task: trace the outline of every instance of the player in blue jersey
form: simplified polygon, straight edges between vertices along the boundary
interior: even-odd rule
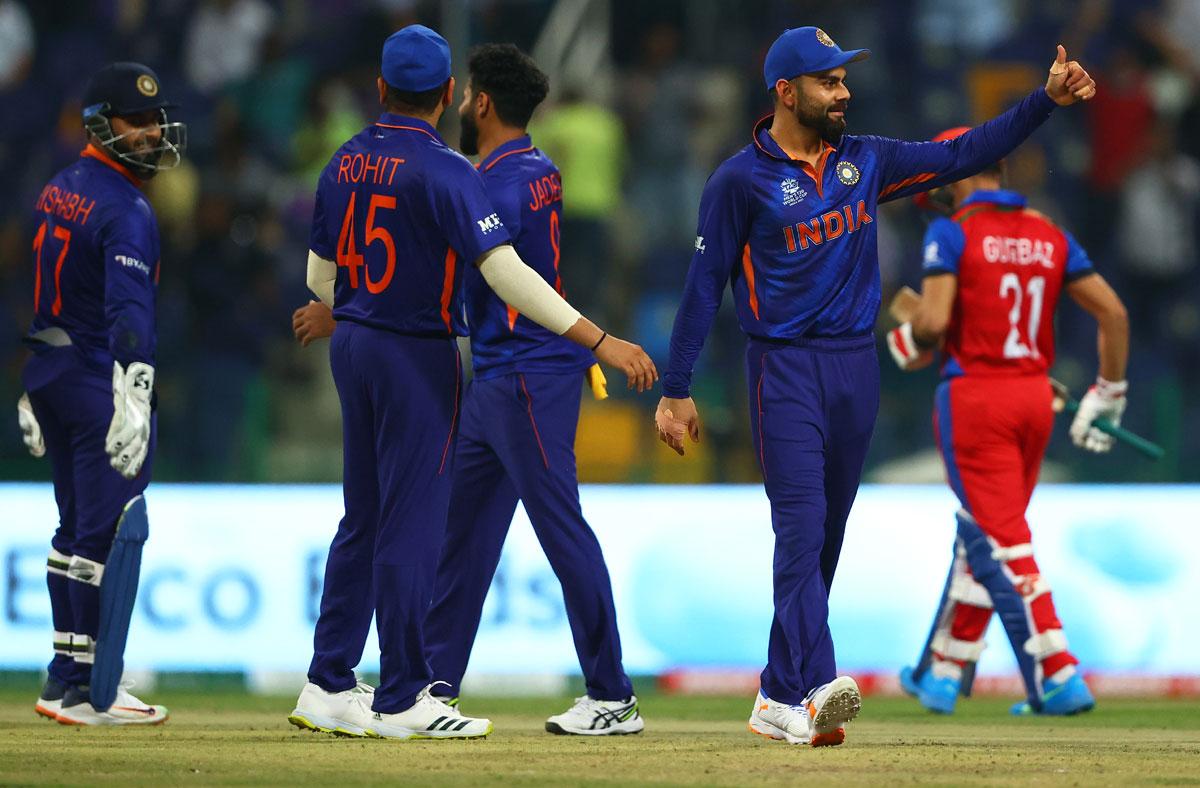
[[[477,270],[467,270],[465,285],[475,377],[464,396],[445,542],[437,572],[434,601],[425,629],[433,677],[445,683],[445,702],[455,707],[486,597],[517,502],[521,499],[563,589],[567,612],[587,690],[568,711],[547,720],[546,730],[558,734],[601,735],[637,733],[645,726],[624,669],[610,581],[601,549],[580,508],[574,448],[585,371],[597,396],[604,397],[602,376],[590,352],[531,322],[497,296]],[[482,157],[478,167],[488,195],[522,258],[561,294],[563,289],[559,268],[562,185],[555,163],[535,147],[524,128],[548,90],[548,79],[528,56],[510,44],[477,47],[469,61],[470,80],[460,108],[463,154]],[[329,309],[318,302],[300,310],[301,341],[332,334],[334,324]]]
[[[184,146],[184,126],[167,120],[167,108],[156,73],[142,64],[121,62],[96,72],[84,93],[83,123],[88,141],[79,159],[54,176],[39,195],[35,208],[33,321],[26,341],[33,351],[21,374],[26,393],[17,407],[25,440],[34,456],[49,455],[60,520],[52,541],[46,570],[54,630],[54,655],[35,711],[65,724],[120,725],[165,722],[168,710],[141,702],[120,682],[127,629],[136,593],[141,547],[148,533],[143,494],[150,478],[154,447],[155,299],[160,266],[160,244],[155,214],[140,187],[158,172],[178,165]]]
[[[911,143],[878,137],[844,135],[849,97],[845,65],[868,56],[867,50],[842,51],[823,30],[807,26],[786,31],[770,47],[763,71],[776,111],[756,124],[751,143],[716,169],[702,193],[696,248],[672,334],[670,360],[656,417],[660,438],[682,455],[685,435],[698,442],[701,423],[690,395],[691,373],[727,284],[731,282],[740,324],[749,339],[746,355],[752,437],[771,504],[774,533],[774,607],[767,662],[749,724],[752,732],[793,743],[834,746],[844,741],[844,724],[856,715],[862,702],[853,678],[837,676],[828,620],[828,598],[850,509],[855,496],[879,403],[879,372],[872,333],[881,299],[875,221],[878,204],[964,178],[1007,154],[1046,120],[1055,106],[1092,98],[1096,90],[1090,76],[1060,48],[1047,82],[1006,113],[953,140],[939,143]]]
[[[493,728],[489,720],[464,717],[434,695],[424,632],[446,521],[459,418],[461,370],[454,337],[464,332],[461,282],[464,268],[472,265],[502,300],[547,329],[593,351],[598,358],[625,373],[630,385],[644,391],[658,378],[652,362],[639,347],[610,336],[584,318],[514,252],[510,232],[489,201],[478,171],[440,139],[434,126],[453,96],[449,47],[435,31],[416,24],[396,32],[385,41],[378,91],[385,110],[380,120],[344,144],[333,156],[318,183],[309,258],[309,285],[338,320],[329,351],[343,414],[345,515],[330,548],[308,682],[288,720],[300,727],[350,735],[398,738],[467,738],[487,735]],[[372,616],[376,619],[381,647],[381,686],[376,691],[358,683],[352,669],[359,662]]]

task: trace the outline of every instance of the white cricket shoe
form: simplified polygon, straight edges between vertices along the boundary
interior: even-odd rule
[[[133,681],[121,681],[113,704],[107,711],[99,712],[92,705],[86,690],[73,687],[68,689],[64,695],[56,715],[57,722],[67,725],[158,725],[166,722],[169,717],[169,711],[165,706],[145,704],[128,690],[133,686]]]
[[[48,677],[35,705],[35,712],[40,715],[49,719],[57,721],[58,713],[61,709],[64,696],[69,689],[68,685],[58,681],[52,677]]]
[[[493,731],[492,722],[488,719],[466,717],[431,694],[432,683],[418,694],[413,706],[399,713],[387,714],[376,712],[372,714],[371,728],[375,735],[382,738],[403,739],[468,739],[485,737]]]
[[[309,681],[302,690],[294,710],[288,717],[288,722],[302,729],[351,737],[374,737],[370,707],[373,699],[374,688],[360,681],[355,688],[339,692],[328,692]]]
[[[832,746],[842,744],[845,738],[844,724],[854,719],[861,709],[861,693],[854,679],[847,676],[842,676],[810,692],[804,703],[811,721],[812,729],[811,746]]]
[[[751,732],[771,739],[784,740],[791,744],[810,744],[812,738],[810,719],[805,705],[790,705],[774,701],[766,697],[760,690],[757,695],[754,708],[748,722],[748,726]]]
[[[617,701],[596,700],[586,695],[575,699],[574,705],[564,713],[547,718],[545,726],[546,731],[559,735],[620,735],[641,733],[644,728],[644,721],[640,714],[638,701],[635,695],[625,700]]]
[[[773,739],[784,740],[792,744],[809,744],[814,747],[841,745],[846,737],[843,725],[857,715],[861,707],[861,696],[855,681],[849,677],[840,677],[813,690],[800,705],[790,705],[773,701],[759,692],[749,722],[751,732]]]

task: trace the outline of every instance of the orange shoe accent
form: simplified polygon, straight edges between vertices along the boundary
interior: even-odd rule
[[[761,710],[766,710],[769,708],[769,704],[763,704],[758,708]]]
[[[841,745],[845,739],[845,728],[839,728],[830,733],[814,735],[811,740],[811,746],[816,747]]]
[[[58,715],[52,711],[43,707],[39,704],[35,706],[35,712],[39,715],[51,720],[58,721]]]
[[[781,740],[775,737],[757,730],[749,723],[747,723],[747,729],[752,733],[756,735],[767,739],[771,741],[777,741]]]

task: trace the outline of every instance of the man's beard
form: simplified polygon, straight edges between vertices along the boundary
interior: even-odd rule
[[[472,114],[463,114],[460,119],[461,123],[461,130],[459,147],[463,154],[470,156],[478,155],[479,130],[472,110]]]
[[[845,111],[846,103],[835,104],[828,107],[819,107],[807,101],[803,101],[798,104],[794,114],[800,124],[817,131],[822,140],[832,145],[837,144],[846,130],[846,123],[845,118],[835,119],[829,116],[828,111]]]

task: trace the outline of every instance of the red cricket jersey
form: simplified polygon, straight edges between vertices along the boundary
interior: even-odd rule
[[[944,345],[943,375],[998,376],[1045,374],[1054,361],[1054,312],[1064,284],[1094,272],[1091,262],[1074,238],[1043,215],[1027,207],[1025,197],[1010,191],[978,191],[965,201],[950,219],[935,219],[926,234],[924,268],[925,276],[950,273],[958,275],[957,293]]]

